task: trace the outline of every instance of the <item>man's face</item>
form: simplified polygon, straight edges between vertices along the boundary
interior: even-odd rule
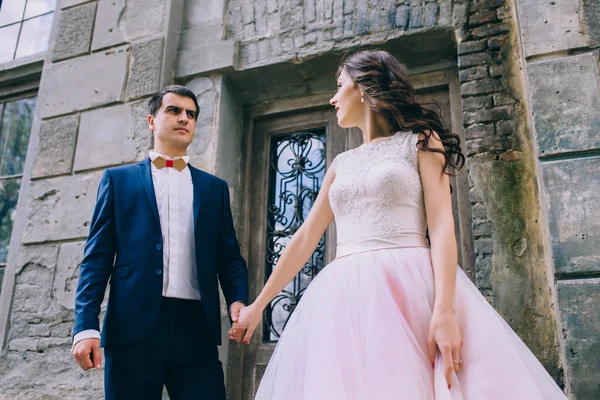
[[[149,114],[148,119],[150,129],[154,131],[156,141],[167,147],[185,151],[193,139],[194,135],[196,120],[196,109],[194,101],[191,98],[174,93],[169,92],[163,96],[161,105],[155,117]]]

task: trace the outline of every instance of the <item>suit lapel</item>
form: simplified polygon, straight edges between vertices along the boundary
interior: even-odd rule
[[[140,177],[143,183],[151,208],[156,219],[160,227],[160,221],[155,193],[153,185],[152,177],[151,172],[150,160],[151,159],[147,158],[139,164],[139,169]]]
[[[193,203],[194,223],[194,227],[196,227],[199,213],[201,205],[203,201],[203,195],[207,192],[203,189],[205,184],[204,180],[199,172],[199,170],[189,164],[188,165],[190,171],[192,179],[193,187]]]

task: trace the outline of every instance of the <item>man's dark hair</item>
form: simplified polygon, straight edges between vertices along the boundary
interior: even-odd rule
[[[199,105],[195,94],[188,88],[184,86],[178,85],[171,85],[167,86],[157,93],[153,95],[149,102],[149,111],[151,115],[156,116],[158,111],[162,104],[162,100],[165,94],[170,93],[174,93],[186,97],[191,98],[194,102],[196,109],[196,114],[195,119],[197,120],[199,113]]]

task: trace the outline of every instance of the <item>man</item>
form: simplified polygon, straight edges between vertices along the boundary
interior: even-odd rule
[[[247,268],[240,252],[233,224],[227,183],[189,165],[188,147],[193,139],[199,108],[195,94],[183,86],[168,86],[151,98],[148,124],[154,135],[154,150],[140,163],[107,169],[100,183],[76,293],[73,355],[83,370],[102,367],[100,347],[104,347],[106,360],[105,375],[106,400],[161,400],[164,384],[172,400],[225,400],[224,376],[217,349],[221,341],[219,296],[217,278],[221,284],[233,322],[248,299]],[[101,341],[98,319],[107,284],[111,284]],[[244,332],[239,329],[232,338],[239,340]]]

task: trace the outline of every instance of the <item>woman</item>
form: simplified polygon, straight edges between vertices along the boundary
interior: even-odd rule
[[[565,399],[564,395],[532,353],[487,302],[457,265],[457,251],[447,169],[451,166],[459,169],[464,163],[458,136],[445,129],[439,115],[422,107],[415,99],[414,92],[401,65],[389,53],[382,51],[362,51],[347,58],[339,68],[337,94],[329,101],[336,109],[339,126],[344,128],[357,127],[363,132],[364,144],[337,156],[325,176],[318,198],[302,227],[294,234],[264,288],[254,303],[241,311],[239,319],[232,329],[248,328],[244,341],[248,343],[267,305],[301,269],[315,249],[322,235],[335,216],[338,235],[337,258],[313,280],[288,323],[266,370],[256,396],[256,400],[409,399],[528,399]],[[428,228],[431,248],[424,236]]]

